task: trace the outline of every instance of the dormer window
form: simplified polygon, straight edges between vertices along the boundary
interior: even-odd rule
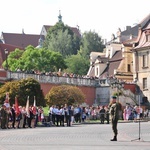
[[[150,42],[150,34],[149,34],[147,35],[146,36],[146,42]]]

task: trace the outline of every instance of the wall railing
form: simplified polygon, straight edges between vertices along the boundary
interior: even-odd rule
[[[106,80],[102,80],[102,82],[98,79],[82,78],[75,77],[71,77],[55,76],[46,75],[34,74],[30,74],[19,72],[8,72],[7,74],[7,78],[15,80],[30,78],[32,78],[36,80],[41,83],[45,83],[62,84],[76,85],[83,86],[81,85],[87,86],[92,86],[96,87],[103,86],[108,86],[107,82]]]

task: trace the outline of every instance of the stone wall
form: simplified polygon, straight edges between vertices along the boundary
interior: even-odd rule
[[[85,97],[85,103],[89,105],[90,106],[92,106],[94,102],[96,93],[96,88],[95,87],[87,86],[77,86],[80,90],[81,88],[81,90],[85,95],[86,99]],[[44,95],[46,95],[50,90],[53,86],[59,86],[60,84],[45,83],[40,83],[41,87],[41,88],[43,91]]]

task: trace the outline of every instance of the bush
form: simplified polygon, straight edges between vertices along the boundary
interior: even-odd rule
[[[71,105],[76,104],[80,104],[84,102],[85,98],[85,96],[81,90],[75,86],[65,85],[59,85],[61,86],[56,86],[52,88],[46,96],[47,104],[52,105],[58,105],[58,106],[66,104]]]
[[[19,105],[25,106],[26,104],[27,98],[29,95],[30,105],[33,105],[34,99],[34,95],[36,99],[36,105],[39,106],[45,106],[45,101],[44,96],[39,83],[35,80],[31,78],[26,78],[28,79],[23,79],[15,81],[7,82],[0,88],[0,103],[3,104],[7,91],[9,94],[9,100],[11,105],[14,104],[16,95],[18,97],[18,101]]]

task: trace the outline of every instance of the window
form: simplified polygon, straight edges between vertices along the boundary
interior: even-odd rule
[[[143,89],[147,89],[147,78],[143,78]]]
[[[129,63],[127,67],[128,72],[131,72],[131,68]]]
[[[98,77],[98,68],[96,68],[96,74]]]
[[[148,67],[148,55],[146,54],[144,55],[143,56],[143,67]]]

